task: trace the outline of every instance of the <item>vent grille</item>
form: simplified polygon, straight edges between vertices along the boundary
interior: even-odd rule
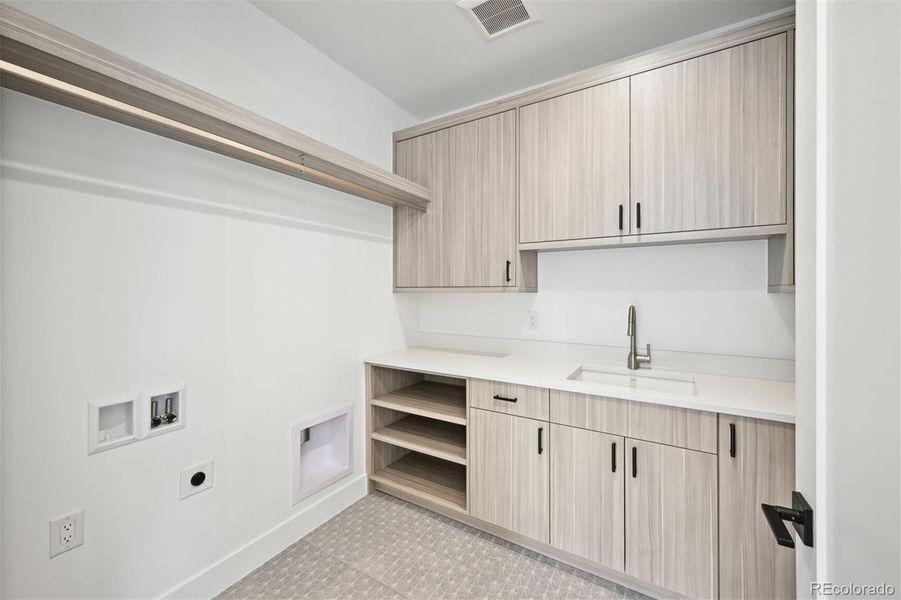
[[[488,35],[493,37],[505,31],[528,22],[532,20],[529,12],[524,5],[521,0],[488,0],[475,6],[471,10]]]

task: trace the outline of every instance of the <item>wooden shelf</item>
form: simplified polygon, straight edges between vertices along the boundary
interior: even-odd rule
[[[369,420],[368,459],[367,472],[376,489],[413,501],[419,500],[449,510],[467,514],[466,385],[454,385],[455,379],[424,380],[425,374],[410,371],[367,365],[367,408]]]
[[[5,5],[0,5],[0,43],[2,47],[2,86],[273,170],[384,204],[408,206],[420,210],[426,209],[432,197],[431,190],[178,80]]]
[[[425,454],[434,457],[462,465],[466,465],[466,432],[465,427],[416,415],[409,415],[375,431],[371,435],[372,439]]]
[[[371,479],[375,482],[455,510],[466,512],[466,467],[414,452],[410,452],[391,464],[372,475]]]
[[[429,381],[423,381],[401,389],[375,398],[371,401],[371,405],[387,408],[451,423],[466,425],[466,387]]]

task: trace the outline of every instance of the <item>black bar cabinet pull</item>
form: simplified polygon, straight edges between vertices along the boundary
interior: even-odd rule
[[[633,446],[632,451],[632,474],[633,478],[637,478],[637,447]]]
[[[510,269],[511,265],[511,261],[507,259],[506,264],[506,281],[509,282],[511,281]]]
[[[616,462],[616,444],[614,441],[612,444],[612,472],[616,472],[617,463]]]
[[[543,453],[543,447],[542,443],[543,433],[543,427],[539,427],[538,430],[538,453],[539,455]]]
[[[636,225],[637,229],[641,229],[641,205],[639,201],[636,206]]]
[[[508,402],[514,403],[517,402],[518,398],[516,397],[511,398],[495,394],[492,399]]]
[[[619,230],[622,231],[623,229],[623,206],[621,203],[618,210],[619,214]]]
[[[734,423],[729,423],[730,431],[730,451],[729,449],[730,456],[734,458],[736,455],[736,428]]]

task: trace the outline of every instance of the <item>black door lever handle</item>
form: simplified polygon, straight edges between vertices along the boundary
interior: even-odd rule
[[[813,510],[800,493],[795,491],[792,494],[792,508],[765,504],[761,504],[761,508],[778,544],[785,547],[795,548],[794,540],[784,522],[788,521],[792,522],[802,541],[807,546],[813,547]]]
[[[778,544],[785,547],[794,548],[795,544],[793,539],[783,520],[786,519],[791,520],[793,516],[792,510],[784,507],[765,504],[762,504],[761,507],[771,529]]]

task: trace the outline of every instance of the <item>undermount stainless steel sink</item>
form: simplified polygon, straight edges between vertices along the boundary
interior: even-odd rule
[[[696,395],[696,387],[694,378],[661,374],[641,373],[631,371],[611,369],[600,369],[589,367],[580,367],[566,378],[570,380],[596,384],[600,386],[617,387],[635,391],[641,391],[689,395]]]

